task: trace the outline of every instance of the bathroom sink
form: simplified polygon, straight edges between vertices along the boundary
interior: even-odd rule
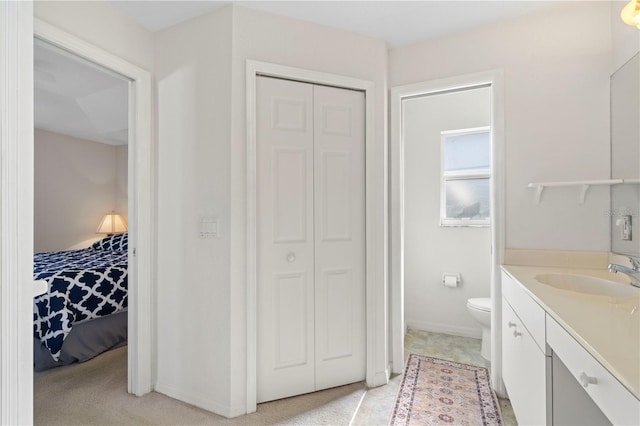
[[[540,283],[559,289],[581,293],[594,295],[625,298],[640,297],[640,289],[630,285],[595,277],[579,275],[551,273],[549,274],[541,274],[534,277]]]

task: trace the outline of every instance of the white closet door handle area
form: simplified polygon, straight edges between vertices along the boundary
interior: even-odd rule
[[[286,260],[287,258],[287,262],[291,263],[295,262],[296,258],[296,257],[295,253],[291,252],[290,251],[287,255]]]

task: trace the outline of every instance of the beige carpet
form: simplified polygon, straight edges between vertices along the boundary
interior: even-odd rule
[[[168,425],[262,425],[281,424],[304,425],[348,425],[356,410],[366,390],[363,382],[259,405],[256,413],[233,419],[227,419],[154,392],[141,398],[126,393],[127,355],[126,347],[105,353],[85,363],[62,367],[36,374],[34,382],[34,424],[39,425],[143,425],[147,424]]]
[[[137,398],[126,393],[126,347],[103,355],[86,363],[47,371],[37,375],[34,387],[35,423],[39,425],[52,424],[177,424],[263,425],[268,424],[323,424],[348,425],[361,397],[362,401],[353,422],[353,426],[387,426],[392,415],[395,399],[403,376],[397,375],[391,378],[389,385],[366,390],[362,383],[347,386],[317,393],[259,405],[257,413],[229,420],[156,393]],[[479,366],[489,367],[489,363],[480,356],[480,340],[414,330],[408,330],[405,341],[405,352],[421,354]],[[508,426],[517,424],[508,400],[500,400],[504,424]]]

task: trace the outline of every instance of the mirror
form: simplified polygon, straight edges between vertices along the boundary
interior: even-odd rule
[[[640,54],[639,52],[611,76],[610,84],[611,102],[611,179],[624,179],[625,183],[611,186],[611,252],[640,257]]]

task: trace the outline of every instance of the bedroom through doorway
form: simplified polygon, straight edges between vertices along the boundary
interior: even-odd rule
[[[149,188],[150,182],[139,180],[139,172],[144,172],[150,164],[150,102],[140,102],[140,96],[150,95],[150,74],[89,46],[80,46],[73,37],[36,21],[34,44],[34,277],[47,281],[48,292],[34,298],[34,379],[37,384],[39,372],[55,368],[74,368],[76,364],[129,344],[128,357],[123,374],[128,375],[128,392],[140,395],[151,391],[151,373],[146,368],[138,369],[140,358],[150,359],[150,310],[148,304],[148,278],[151,274],[149,246],[151,223],[139,226],[140,219],[151,216],[149,200],[140,197],[139,190]],[[96,62],[106,65],[113,63],[132,73],[117,72]],[[147,328],[141,344],[138,329],[141,324]],[[105,61],[94,61],[88,52],[94,54]],[[78,377],[78,386],[82,386],[83,377]],[[145,256],[140,256],[143,247]]]
[[[34,298],[34,368],[36,372],[90,359],[110,349],[125,345],[127,340],[128,243],[127,223],[128,203],[128,80],[99,66],[36,38],[34,47],[34,279],[47,281],[47,292]]]
[[[36,18],[33,22],[33,37],[49,44],[93,67],[98,67],[106,72],[124,79],[128,85],[127,102],[127,138],[128,142],[127,157],[127,217],[128,221],[127,262],[128,287],[127,292],[127,335],[126,364],[127,392],[139,397],[153,391],[155,383],[156,335],[152,280],[155,267],[155,216],[153,208],[155,199],[153,159],[155,155],[152,140],[153,95],[151,73],[125,59]]]

